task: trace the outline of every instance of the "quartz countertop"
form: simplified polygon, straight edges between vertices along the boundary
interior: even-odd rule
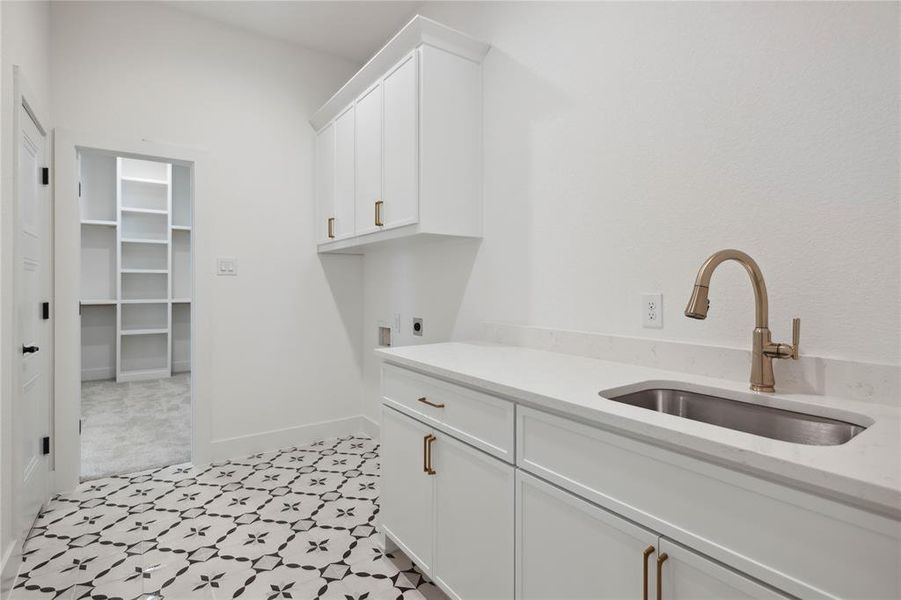
[[[518,347],[474,342],[470,343],[447,343],[377,349],[375,354],[384,361],[511,399],[521,404],[591,423],[693,456],[901,519],[901,409],[892,406],[864,403],[835,397],[793,393],[762,394],[749,391],[746,383],[700,376],[691,374]],[[776,440],[611,401],[598,394],[602,391],[622,393],[648,381],[678,382],[683,389],[709,393],[714,392],[729,398],[819,415],[868,426],[865,430],[844,444],[835,446],[812,446]]]

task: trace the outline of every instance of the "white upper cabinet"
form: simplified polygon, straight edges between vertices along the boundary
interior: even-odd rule
[[[334,195],[334,221],[333,239],[343,239],[354,235],[355,227],[355,116],[353,108],[348,108],[335,119],[335,172]]]
[[[419,130],[418,107],[418,53],[415,51],[409,55],[393,70],[387,74],[383,82],[384,94],[384,160],[383,203],[379,210],[381,227],[388,228],[411,224],[417,222],[419,189],[418,184],[418,136]]]
[[[330,168],[333,184],[316,186],[318,213],[319,252],[361,253],[367,247],[390,240],[420,236],[480,237],[482,213],[481,192],[481,61],[489,47],[473,38],[417,15],[315,114],[310,122],[317,133],[317,169],[320,179],[327,176],[322,170]],[[331,144],[323,136],[331,136]]]
[[[379,82],[358,99],[355,104],[355,127],[356,151],[354,180],[355,184],[355,234],[363,234],[376,231],[376,210],[381,198],[382,180],[382,86]]]
[[[328,241],[333,235],[334,220],[335,162],[335,126],[330,124],[317,133],[316,142],[316,175],[315,179],[317,215],[316,224],[317,242],[322,243]]]

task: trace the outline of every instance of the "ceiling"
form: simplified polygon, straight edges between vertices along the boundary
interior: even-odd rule
[[[169,1],[169,5],[184,11],[259,34],[298,44],[307,48],[333,54],[360,64],[369,58],[416,13],[422,3],[416,1],[204,1]]]

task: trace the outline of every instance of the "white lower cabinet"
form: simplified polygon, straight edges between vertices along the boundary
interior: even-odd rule
[[[448,594],[455,599],[506,599],[514,597],[514,467],[395,410],[386,406],[382,412],[381,449],[381,492],[380,522],[383,532]]]
[[[537,600],[592,599],[637,599],[642,597],[644,586],[644,562],[649,565],[649,589],[653,590],[654,559],[657,537],[654,533],[580,499],[569,493],[519,471],[517,475],[517,547],[518,598]],[[649,555],[643,553],[650,548]]]
[[[789,598],[632,522],[518,470],[517,475],[517,574],[517,598],[535,600],[652,598],[678,600],[784,599]]]
[[[658,596],[666,600],[706,600],[785,599],[789,597],[760,584],[689,549],[662,537],[658,544],[658,557],[663,559],[660,564],[660,591]]]
[[[385,365],[382,383],[382,469],[380,527],[452,599],[582,600],[714,600],[812,598],[899,599],[899,522],[630,438],[609,430],[541,411],[495,396],[488,390],[467,388],[395,365]]]
[[[394,410],[385,408],[382,415],[381,444],[380,520],[384,530],[425,573],[431,575],[433,562],[434,518],[434,479],[424,470],[426,441],[431,432],[430,428]]]
[[[435,473],[435,580],[453,597],[461,599],[508,599],[513,597],[514,579],[514,467],[441,433],[436,433],[436,439],[433,443],[432,464]]]

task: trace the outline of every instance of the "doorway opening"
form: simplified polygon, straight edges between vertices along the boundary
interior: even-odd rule
[[[81,235],[80,282],[81,353],[80,474],[81,481],[191,461],[192,414],[191,367],[193,166],[180,161],[80,148],[76,152]]]

